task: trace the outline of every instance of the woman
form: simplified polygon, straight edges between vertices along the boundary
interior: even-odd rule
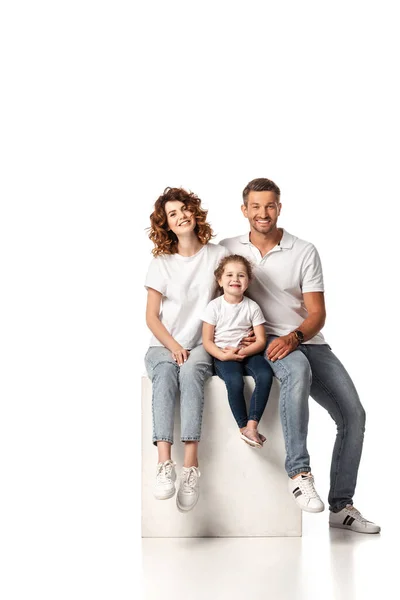
[[[171,458],[171,447],[173,443],[174,408],[175,399],[180,391],[181,425],[181,440],[185,444],[184,461],[177,498],[177,506],[180,511],[189,511],[196,505],[199,493],[198,444],[200,437],[204,397],[203,390],[205,381],[212,373],[212,360],[202,346],[202,326],[201,315],[208,303],[218,293],[214,278],[214,271],[221,258],[229,253],[225,248],[208,242],[213,234],[210,226],[206,221],[207,212],[201,208],[201,200],[194,194],[179,188],[167,188],[156,202],[150,218],[151,224],[149,236],[154,243],[153,258],[148,271],[145,284],[148,291],[146,322],[153,335],[145,358],[146,368],[152,383],[153,433],[153,443],[157,445],[158,457],[154,495],[158,499],[171,498],[175,493],[175,465]]]

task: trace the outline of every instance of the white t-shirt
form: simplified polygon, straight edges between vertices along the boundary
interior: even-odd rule
[[[210,324],[215,326],[214,338],[214,342],[220,349],[229,346],[237,347],[242,339],[248,334],[252,327],[265,323],[265,319],[260,308],[256,302],[245,296],[240,303],[234,304],[228,303],[222,295],[209,303],[202,315],[202,320]]]
[[[296,237],[283,230],[283,235],[280,243],[273,248],[262,258],[260,251],[249,241],[249,233],[242,236],[225,239],[219,243],[224,246],[232,253],[243,255],[251,261],[254,266],[253,272],[254,278],[247,291],[248,295],[259,304],[266,319],[266,333],[279,336],[285,335],[297,328],[308,316],[303,297],[303,293],[312,292],[324,292],[323,276],[321,262],[316,248],[310,243]],[[314,344],[322,344],[326,343],[320,332],[305,343]]]
[[[201,315],[210,300],[215,297],[218,287],[214,277],[214,271],[221,259],[230,253],[220,245],[208,243],[199,250],[194,256],[185,257],[178,254],[164,255],[155,258],[151,261],[145,282],[145,287],[154,289],[163,295],[160,316],[161,321],[168,331],[179,344],[186,349],[191,349],[201,344],[202,340],[202,326]],[[153,334],[150,341],[150,346],[163,346]]]

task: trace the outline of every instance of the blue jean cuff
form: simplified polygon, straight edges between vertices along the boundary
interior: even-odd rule
[[[291,478],[299,474],[300,473],[310,473],[311,471],[311,469],[308,465],[307,467],[296,469],[292,471],[287,473],[290,478]]]
[[[200,441],[200,437],[199,436],[197,437],[182,437],[181,440],[183,442],[198,442]]]
[[[156,445],[157,445],[157,442],[167,442],[173,444],[173,439],[164,437],[165,438],[159,438],[153,437],[153,444]]]
[[[353,505],[353,502],[351,501],[347,501],[345,502],[340,504],[334,507],[329,507],[329,510],[334,513],[340,512],[340,511],[348,505],[350,504]]]

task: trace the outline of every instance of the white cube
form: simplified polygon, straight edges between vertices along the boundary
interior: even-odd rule
[[[153,495],[157,458],[157,449],[152,443],[152,393],[150,379],[142,377],[142,537],[234,537],[301,536],[302,528],[301,511],[289,494],[287,484],[288,478],[284,468],[285,450],[279,415],[279,384],[274,380],[267,406],[258,429],[268,438],[262,449],[252,448],[239,438],[239,431],[230,409],[224,382],[215,376],[208,380],[205,386],[205,400],[203,416],[201,441],[199,445],[200,491],[199,501],[192,511],[183,514],[177,510],[175,497],[167,500],[156,500]],[[176,401],[174,443],[172,447],[172,458],[177,464],[178,479],[183,463],[183,444],[180,440],[180,426],[179,399]],[[254,387],[253,377],[245,376],[245,395],[248,402]]]

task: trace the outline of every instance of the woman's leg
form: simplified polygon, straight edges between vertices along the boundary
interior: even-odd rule
[[[153,423],[153,443],[157,444],[159,453],[159,462],[164,462],[171,458],[171,446],[173,442],[174,413],[175,401],[179,392],[179,386],[178,382],[179,368],[173,360],[170,351],[163,347],[150,347],[145,358],[145,363],[148,374],[152,382],[152,401]]]
[[[204,383],[212,374],[212,359],[201,345],[191,350],[188,360],[179,368],[180,402],[181,408],[181,441],[190,443],[185,443],[185,466],[197,466],[197,443],[200,441],[202,417],[204,401]]]
[[[175,483],[176,477],[175,466],[171,459],[171,448],[173,441],[174,411],[175,400],[178,394],[178,367],[173,360],[170,352],[165,347],[150,347],[146,355],[145,362],[147,371],[152,383],[153,439],[153,443],[157,445],[158,455],[158,460],[154,490],[155,499],[162,500],[170,498],[175,494]]]
[[[236,421],[239,428],[246,428],[248,420],[247,409],[244,394],[243,367],[241,363],[236,361],[222,361],[215,359],[214,361],[216,373],[225,383],[228,395],[228,399],[232,413]]]
[[[199,484],[200,472],[198,468],[198,459],[197,454],[200,437],[204,399],[204,384],[206,379],[212,375],[212,359],[201,345],[191,350],[188,360],[180,368],[179,374],[181,409],[181,439],[185,443],[184,454],[184,464],[180,477],[180,483],[176,501],[178,510],[185,512],[192,510],[196,504],[199,496]]]

